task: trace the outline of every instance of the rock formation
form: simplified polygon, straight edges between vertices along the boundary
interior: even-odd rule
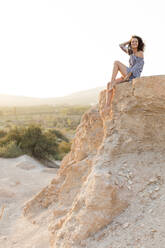
[[[142,244],[149,244],[145,247],[156,247],[158,237],[151,246],[150,241],[145,241],[141,243],[138,239],[138,233],[136,223],[141,222],[145,211],[151,211],[146,213],[151,214],[157,200],[162,204],[160,192],[164,190],[165,168],[165,159],[164,155],[165,147],[165,76],[161,75],[133,79],[133,81],[117,85],[114,91],[109,110],[105,112],[105,100],[106,90],[103,90],[100,94],[98,105],[92,108],[84,114],[73,141],[71,151],[63,160],[57,175],[51,182],[51,184],[46,187],[25,205],[24,210],[24,214],[31,222],[40,225],[44,225],[49,230],[50,236],[50,248],[96,247],[99,243],[101,245],[97,247],[113,248],[120,247],[142,247]],[[121,224],[118,228],[123,239],[115,240],[110,233],[117,232],[113,225],[117,219]],[[132,223],[134,239],[123,235],[124,231],[120,227],[129,228],[130,223]],[[109,226],[109,235],[111,238],[108,243],[102,241],[96,235],[103,235],[103,233]],[[159,247],[163,247],[165,236],[159,243]],[[98,244],[90,239],[96,236]],[[153,221],[162,216],[153,217]],[[142,228],[145,229],[149,228],[148,224]],[[162,226],[165,224],[165,217]]]

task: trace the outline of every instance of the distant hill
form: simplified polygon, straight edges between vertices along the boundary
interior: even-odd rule
[[[39,105],[43,104],[43,99],[39,98],[28,97],[22,96],[18,96],[10,95],[0,94],[0,106],[24,106]]]
[[[49,98],[40,98],[30,97],[20,96],[8,95],[0,94],[0,106],[28,106],[47,105],[92,105],[97,103],[98,102],[98,98],[100,91],[104,89],[104,87],[96,87],[98,88],[94,88],[84,91],[76,92],[69,95],[63,97]]]
[[[91,89],[84,91],[82,91],[74,93],[71,94],[63,97],[51,98],[46,99],[47,104],[55,104],[60,105],[64,104],[69,105],[74,105],[78,104],[83,105],[92,105],[97,103],[98,101],[98,97],[101,90],[103,90],[103,87],[99,87]]]

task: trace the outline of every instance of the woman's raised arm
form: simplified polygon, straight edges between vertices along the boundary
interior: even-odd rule
[[[120,44],[119,43],[120,48],[126,53],[128,54],[128,48],[125,46],[128,45],[130,41],[128,41]]]

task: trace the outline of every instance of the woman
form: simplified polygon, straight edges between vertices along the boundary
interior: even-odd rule
[[[119,61],[115,61],[114,64],[111,80],[107,85],[106,105],[109,106],[111,101],[112,93],[112,91],[115,86],[115,84],[130,81],[134,78],[139,77],[140,77],[141,73],[143,69],[144,63],[144,56],[143,54],[145,45],[142,39],[138,36],[132,36],[130,40],[119,45],[122,50],[129,55],[130,55],[129,63],[129,67],[126,66]],[[116,78],[118,72],[119,70],[122,75],[123,76],[117,79]],[[125,46],[128,45],[128,47]]]

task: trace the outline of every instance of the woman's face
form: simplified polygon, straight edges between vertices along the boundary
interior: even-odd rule
[[[137,48],[138,46],[138,39],[136,38],[132,38],[131,41],[131,47],[133,48]]]

